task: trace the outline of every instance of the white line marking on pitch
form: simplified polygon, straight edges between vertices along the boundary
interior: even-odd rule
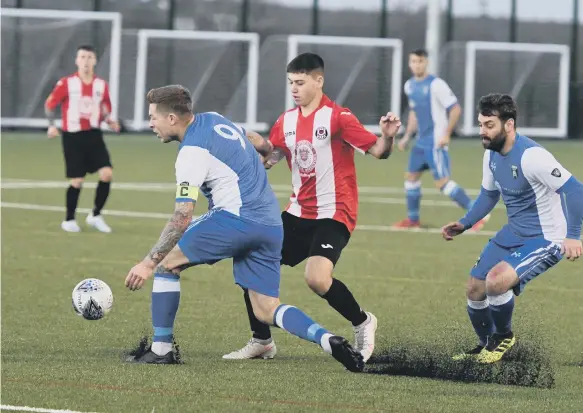
[[[389,232],[423,233],[436,234],[440,234],[441,230],[437,228],[404,229],[381,225],[357,225],[356,229],[362,231]],[[171,213],[138,212],[132,211],[108,210],[103,210],[103,215],[138,218],[159,219],[170,219]],[[7,208],[44,211],[59,212],[64,212],[66,207],[31,204],[3,202],[0,205],[3,208]],[[492,236],[496,233],[493,231],[483,231],[476,232],[469,231],[463,234],[472,235]],[[78,208],[77,211],[84,213],[90,213],[92,210],[88,208]],[[198,218],[193,216],[193,219]]]
[[[48,413],[92,413],[90,412],[84,412],[68,410],[56,409],[52,409],[38,408],[26,406],[1,405],[0,405],[0,410],[17,411],[25,412]]]
[[[39,181],[28,179],[21,179],[3,178],[0,186],[4,189],[23,189],[46,188],[64,188],[68,187],[69,183],[65,181]],[[172,183],[162,183],[120,182],[113,181],[113,188],[132,190],[173,190],[176,185]],[[397,195],[404,195],[405,191],[404,188],[398,187],[364,186],[359,186],[358,190],[360,194]],[[283,191],[291,195],[291,185],[281,184],[272,184],[273,191]],[[439,195],[442,193],[435,188],[421,188],[424,194]],[[477,189],[466,189],[467,195],[478,195],[480,191]],[[97,184],[94,182],[85,182],[84,187],[94,188]]]
[[[63,181],[20,181],[10,180],[7,182],[5,181],[0,184],[2,189],[43,189],[66,188],[69,184]],[[113,182],[112,188],[118,190],[141,191],[166,192],[172,192],[176,185],[167,183],[145,183],[123,182]],[[397,205],[402,205],[406,204],[406,200],[404,196],[398,198],[362,196],[358,199],[362,203]],[[379,195],[388,194],[402,194],[404,190],[397,188],[371,187],[361,187],[358,191],[362,194],[375,194]],[[430,200],[424,199],[420,202],[422,206],[432,206],[452,208],[459,208],[459,206],[450,200],[445,199],[441,200]],[[285,185],[272,185],[276,195],[278,198],[287,199],[290,195],[289,188]],[[429,188],[423,192],[427,194],[440,195],[439,191]],[[86,182],[83,187],[90,188],[96,188],[96,182]],[[503,205],[499,204],[496,208],[503,208]]]

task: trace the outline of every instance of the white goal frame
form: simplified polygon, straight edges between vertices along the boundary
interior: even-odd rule
[[[259,49],[260,39],[257,33],[199,31],[177,30],[163,30],[143,29],[138,31],[138,48],[136,69],[133,130],[144,130],[148,128],[148,123],[144,118],[145,111],[148,46],[149,39],[175,39],[198,40],[218,40],[249,43],[247,76],[246,117],[245,122],[239,124],[246,128],[254,130],[266,130],[269,125],[257,122],[257,101],[259,70]]]
[[[104,12],[84,11],[62,10],[38,9],[12,8],[0,8],[0,16],[23,18],[54,19],[95,21],[108,21],[112,23],[111,32],[109,78],[108,80],[110,93],[110,98],[112,102],[112,117],[117,120],[119,97],[119,88],[121,53],[122,14],[118,12]],[[0,125],[7,127],[48,127],[48,120],[43,118],[13,118],[7,117],[0,119]],[[61,120],[54,122],[61,127]]]
[[[299,44],[330,45],[361,46],[362,47],[384,47],[393,49],[392,55],[390,107],[387,109],[400,116],[401,104],[402,77],[403,42],[399,39],[385,38],[350,37],[338,36],[302,35],[289,35],[287,41],[287,54],[288,62],[298,55]],[[294,105],[293,99],[289,87],[286,86],[286,110],[292,109]],[[380,127],[377,124],[373,125],[363,125],[369,130],[374,133],[380,133]],[[379,117],[384,114],[378,113]],[[358,73],[353,71],[355,75]]]
[[[554,44],[516,43],[498,42],[468,41],[465,47],[466,58],[464,92],[464,112],[463,135],[475,135],[479,133],[479,129],[476,125],[475,118],[476,114],[475,103],[476,63],[476,53],[483,50],[507,52],[527,52],[554,53],[560,55],[558,103],[558,127],[519,127],[521,133],[538,137],[567,138],[568,129],[569,74],[570,54],[570,46]]]

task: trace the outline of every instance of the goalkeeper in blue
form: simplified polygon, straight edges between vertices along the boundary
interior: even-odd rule
[[[472,325],[478,337],[479,342],[476,348],[454,356],[454,360],[474,359],[483,364],[496,363],[515,345],[516,339],[512,329],[512,318],[514,306],[514,295],[518,296],[529,282],[555,265],[563,258],[574,261],[582,255],[581,231],[583,218],[583,185],[555,159],[553,155],[534,141],[516,132],[517,108],[511,96],[500,94],[489,94],[481,98],[478,107],[478,119],[482,143],[485,149],[483,161],[483,175],[481,191],[476,201],[464,217],[457,222],[450,223],[442,228],[442,235],[448,241],[467,230],[491,211],[501,196],[506,207],[508,222],[488,243],[471,271],[467,289],[467,310]]]
[[[249,290],[254,315],[264,323],[276,326],[305,340],[316,343],[351,371],[358,372],[364,369],[363,357],[345,339],[331,333],[294,306],[281,304],[279,299],[280,265],[283,236],[283,229],[278,202],[268,182],[266,172],[255,148],[247,137],[247,132],[216,112],[192,114],[192,101],[189,91],[181,86],[173,85],[150,90],[148,95],[150,127],[164,143],[178,140],[179,148],[175,166],[177,183],[175,210],[156,244],[145,258],[128,272],[125,284],[130,290],[139,290],[153,274],[151,305],[153,331],[152,345],[135,353],[127,361],[140,363],[163,364],[175,364],[179,362],[173,350],[174,323],[179,305],[181,272],[186,268],[202,264],[213,264],[224,259],[232,258],[235,283]],[[201,217],[193,221],[193,211],[200,192],[209,201],[209,211]]]

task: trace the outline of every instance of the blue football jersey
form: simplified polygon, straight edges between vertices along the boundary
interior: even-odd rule
[[[457,102],[457,98],[445,81],[432,75],[420,80],[411,77],[404,85],[404,91],[408,98],[409,108],[414,111],[418,124],[418,137],[415,145],[425,148],[435,148],[438,141],[443,137],[447,130],[448,122],[448,110],[452,108]]]
[[[564,185],[571,175],[548,151],[532,140],[522,135],[517,134],[515,144],[509,153],[505,155],[486,149],[483,160],[483,188],[490,191],[499,191],[507,210],[508,222],[494,238],[496,242],[503,246],[511,247],[521,245],[525,239],[540,238],[559,243],[563,241],[567,232],[567,220],[562,204],[561,196],[556,191]]]
[[[209,209],[217,209],[224,210],[242,218],[267,225],[281,225],[281,220],[279,204],[268,181],[266,172],[253,145],[248,139],[244,130],[219,114],[212,112],[197,114],[193,123],[188,127],[183,141],[180,146],[176,162],[176,180],[178,185],[184,187],[199,187],[200,191],[209,201]],[[177,193],[177,201],[181,195]]]

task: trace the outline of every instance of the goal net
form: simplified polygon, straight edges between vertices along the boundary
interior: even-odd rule
[[[96,46],[98,63],[96,69],[98,75],[109,81],[114,116],[117,117],[119,82],[121,28],[121,13],[2,8],[0,12],[1,18],[1,32],[2,62],[1,85],[2,90],[0,123],[5,127],[44,127],[48,125],[44,113],[44,102],[58,79],[76,71],[74,60],[77,47],[82,44],[90,44]]]
[[[440,61],[440,73],[463,103],[463,124],[461,130],[464,135],[473,135],[478,134],[476,106],[481,96],[494,92],[510,94],[516,101],[519,109],[517,127],[521,133],[535,137],[563,138],[567,136],[568,113],[569,47],[563,45],[522,43],[488,42],[471,41],[466,43],[450,43],[443,49]]]
[[[350,108],[367,128],[376,133],[380,132],[378,125],[379,116],[391,110],[399,115],[401,106],[402,74],[402,63],[403,53],[401,39],[392,39],[299,35],[269,37],[262,45],[258,108],[259,118],[271,125],[284,110],[292,108],[294,104],[287,83],[286,64],[300,53],[311,52],[319,54],[325,62],[325,93],[340,105]]]
[[[146,98],[149,89],[169,84],[180,84],[188,88],[192,94],[194,112],[212,111],[220,113],[242,126],[256,130],[265,130],[267,126],[257,123],[257,92],[259,57],[259,36],[255,33],[215,32],[171,30],[139,30],[135,78],[135,88],[133,126],[135,130],[143,130],[148,128]]]

